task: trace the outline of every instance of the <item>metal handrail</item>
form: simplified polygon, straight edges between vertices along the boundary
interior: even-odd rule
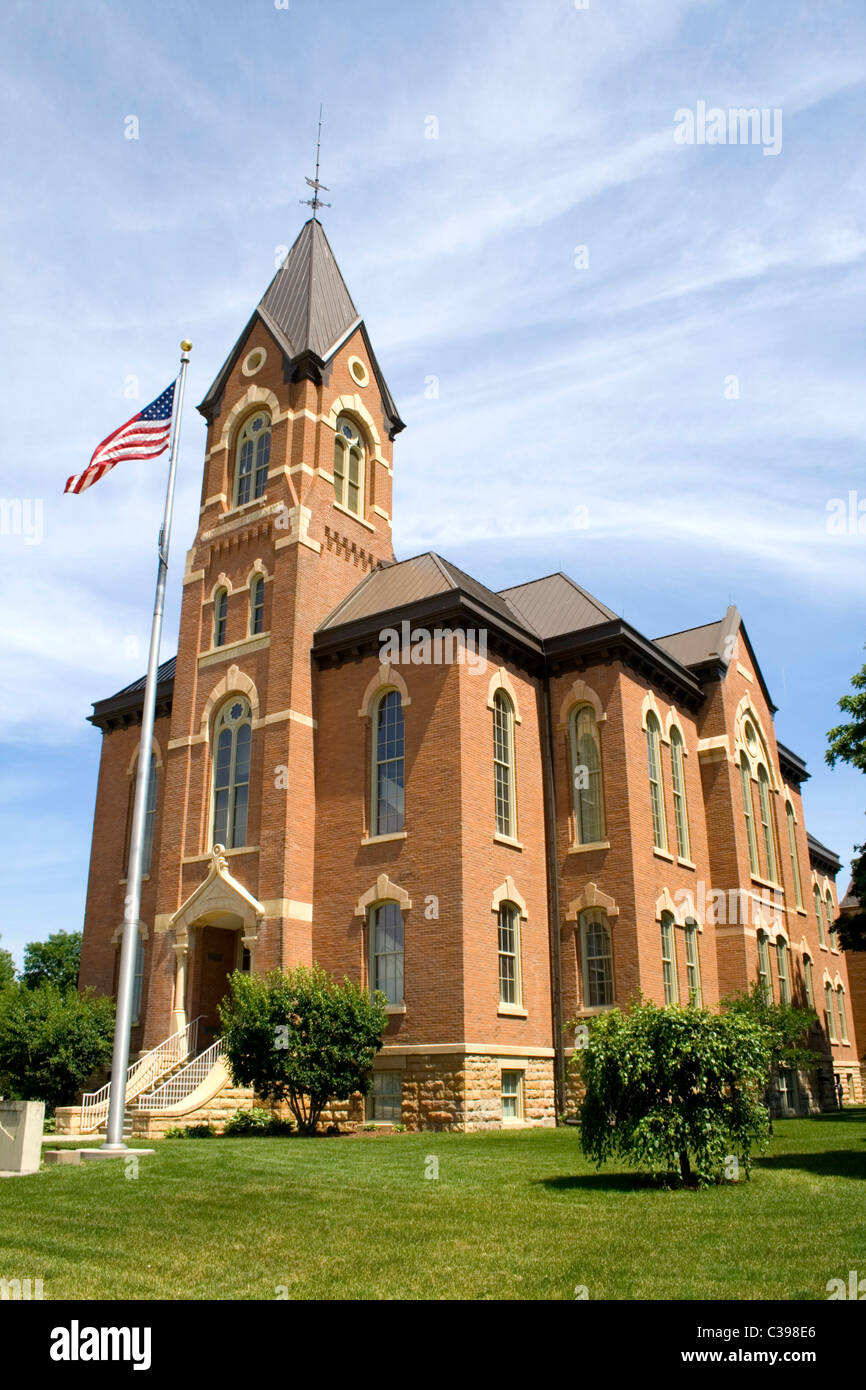
[[[129,1067],[127,1071],[124,1099],[126,1103],[136,1098],[139,1094],[195,1051],[198,1035],[198,1026],[203,1014],[198,1017],[165,1039]],[[110,1080],[100,1090],[82,1095],[80,1130],[84,1133],[97,1129],[106,1121],[110,1103]]]
[[[148,1111],[163,1109],[179,1102],[193,1093],[224,1054],[224,1042],[219,1037],[210,1047],[189,1062],[153,1091],[140,1095],[138,1099],[138,1109]]]

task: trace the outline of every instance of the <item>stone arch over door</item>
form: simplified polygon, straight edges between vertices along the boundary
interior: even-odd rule
[[[203,1012],[206,1016],[200,1045],[209,1046],[208,1030],[217,1030],[216,1010],[223,974],[228,975],[242,963],[244,949],[249,953],[249,969],[254,970],[259,929],[266,909],[228,870],[224,847],[218,844],[213,850],[211,866],[207,876],[169,920],[168,928],[173,931],[176,962],[174,1028],[179,1029]]]

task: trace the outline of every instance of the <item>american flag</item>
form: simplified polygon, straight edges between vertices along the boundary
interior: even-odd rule
[[[155,458],[168,447],[176,382],[172,382],[164,392],[141,411],[107,437],[97,446],[87,467],[82,473],[68,478],[64,493],[80,493],[100,479],[120,461]]]

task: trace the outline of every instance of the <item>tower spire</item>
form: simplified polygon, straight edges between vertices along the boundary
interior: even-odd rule
[[[323,106],[320,104],[318,127],[315,175],[313,179],[306,177],[305,182],[314,190],[312,198],[299,200],[302,204],[311,206],[313,210],[313,220],[318,222],[317,213],[319,207],[331,207],[330,203],[325,202],[319,198],[319,191],[330,191],[328,187],[320,183],[319,178],[320,150]]]

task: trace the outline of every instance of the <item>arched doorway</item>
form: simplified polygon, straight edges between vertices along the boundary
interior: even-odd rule
[[[242,945],[243,924],[240,918],[232,918],[226,914],[214,914],[215,919],[193,923],[191,931],[191,965],[187,1011],[189,1019],[199,1018],[198,1045],[200,1049],[209,1046],[220,1033],[219,1004],[228,991],[228,977],[236,970],[249,965],[249,950]]]

